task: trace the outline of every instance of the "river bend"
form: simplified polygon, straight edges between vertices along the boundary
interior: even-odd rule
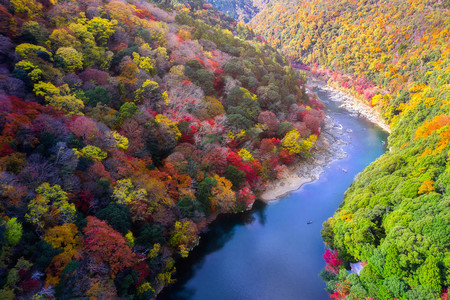
[[[252,211],[236,215],[221,216],[210,226],[210,230],[203,235],[199,246],[191,253],[190,257],[177,265],[177,283],[172,287],[165,289],[158,299],[228,300],[232,299],[267,300],[279,299],[312,300],[329,299],[325,289],[325,283],[317,276],[325,264],[322,258],[324,247],[320,234],[323,222],[332,215],[343,199],[344,193],[353,181],[355,176],[378,157],[384,153],[387,134],[379,128],[365,119],[340,107],[340,96],[327,87],[317,86],[315,91],[326,105],[326,113],[333,121],[336,136],[345,143],[342,148],[347,154],[345,158],[334,160],[324,170],[319,180],[305,185],[299,190],[284,198],[270,204],[256,203]]]

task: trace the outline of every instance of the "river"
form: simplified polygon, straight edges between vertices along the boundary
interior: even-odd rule
[[[332,161],[321,175],[319,180],[302,186],[299,190],[282,199],[268,204],[256,203],[252,211],[235,215],[222,216],[212,223],[208,232],[203,235],[199,246],[195,248],[188,258],[177,264],[177,284],[164,290],[157,299],[196,299],[200,300],[243,299],[268,300],[279,299],[312,300],[329,299],[324,282],[317,276],[325,264],[323,260],[324,245],[320,235],[322,223],[332,215],[343,199],[344,194],[358,173],[386,151],[383,141],[387,140],[387,133],[365,119],[339,107],[340,103],[336,93],[329,89],[318,86],[314,90],[326,104],[326,112],[340,128],[338,137],[346,143],[342,147],[347,154],[345,158]],[[313,224],[306,224],[311,220]]]

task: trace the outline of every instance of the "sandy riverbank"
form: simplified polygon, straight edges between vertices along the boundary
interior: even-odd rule
[[[302,186],[307,183],[313,182],[319,178],[324,169],[332,160],[337,159],[344,158],[346,155],[342,148],[345,143],[338,138],[342,130],[330,117],[327,117],[325,121],[325,125],[319,138],[312,152],[312,157],[302,161],[287,171],[281,179],[268,184],[266,190],[259,198],[262,201],[267,203],[281,198],[297,190]]]

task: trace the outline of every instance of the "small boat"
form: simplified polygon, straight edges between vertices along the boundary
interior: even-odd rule
[[[310,219],[307,223],[308,225],[313,223]]]

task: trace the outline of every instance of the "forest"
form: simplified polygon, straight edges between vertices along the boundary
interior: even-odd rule
[[[324,257],[327,266],[320,275],[327,283],[327,289],[332,299],[447,299],[450,282],[450,128],[450,14],[448,1],[421,0],[371,1],[362,0],[348,1],[313,0],[309,1],[272,1],[274,6],[259,13],[251,22],[256,33],[265,37],[270,45],[280,48],[289,59],[319,77],[357,97],[379,111],[392,130],[388,144],[389,151],[359,174],[345,195],[344,201],[334,215],[324,225],[322,235],[327,247]],[[364,266],[359,275],[348,271],[351,262],[361,262]]]
[[[224,13],[238,21],[242,22],[247,23],[262,9],[266,7],[270,2],[270,0],[211,0],[207,1],[214,6],[218,10]]]
[[[176,279],[175,261],[186,257],[199,241],[200,234],[218,214],[248,210],[268,182],[282,176],[288,167],[309,156],[320,133],[324,119],[323,104],[305,91],[305,78],[248,26],[237,22],[200,0],[188,1],[87,0],[73,1],[49,0],[11,0],[0,3],[0,299],[117,299],[150,299]],[[418,139],[437,138],[430,125],[420,132]]]

